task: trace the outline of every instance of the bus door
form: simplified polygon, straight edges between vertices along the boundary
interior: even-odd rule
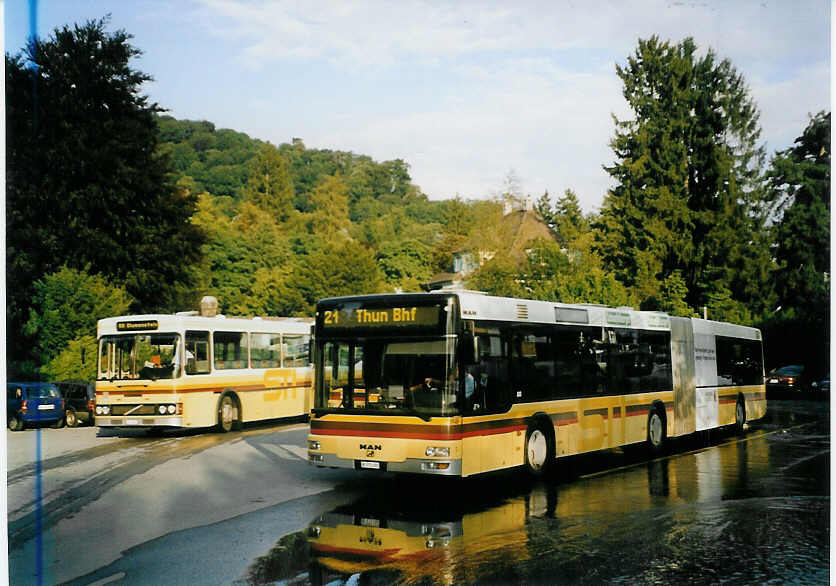
[[[695,427],[697,431],[718,427],[719,404],[718,387],[716,343],[715,336],[711,334],[694,333],[694,340],[696,386],[695,407],[696,423]]]
[[[470,397],[466,397],[463,411],[464,421],[476,424],[473,428],[479,431],[472,434],[466,432],[462,444],[463,475],[486,471],[509,466],[514,453],[514,447],[504,433],[495,433],[496,429],[506,425],[498,414],[507,412],[511,404],[510,395],[511,391],[508,365],[509,341],[499,335],[498,331],[478,333],[476,355],[474,364],[466,366],[467,376],[472,377],[473,391]]]
[[[674,396],[674,421],[673,436],[680,436],[695,432],[696,417],[695,390],[695,366],[694,339],[692,323],[689,318],[671,317],[671,353]]]

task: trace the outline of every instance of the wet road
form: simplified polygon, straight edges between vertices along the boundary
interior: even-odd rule
[[[37,509],[25,492],[33,488],[35,467],[18,461],[9,471],[9,531],[11,584],[37,583],[35,558],[42,551],[44,583],[217,584],[464,583],[568,583],[572,584],[775,583],[827,584],[829,580],[830,474],[829,403],[813,401],[770,401],[767,417],[740,436],[719,432],[674,443],[670,455],[649,461],[640,450],[604,453],[564,459],[553,477],[530,482],[519,470],[464,481],[383,476],[310,468],[304,461],[305,425],[268,425],[229,435],[186,434],[153,438],[92,438],[103,443],[79,450],[44,447],[40,536]],[[46,445],[60,434],[82,430],[41,430]]]

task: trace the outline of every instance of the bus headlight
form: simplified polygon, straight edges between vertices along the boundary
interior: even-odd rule
[[[435,447],[431,446],[427,447],[425,453],[427,457],[450,457],[450,447]]]
[[[164,405],[159,405],[158,408],[159,413],[163,415],[166,413],[166,406]]]
[[[108,405],[98,405],[95,407],[95,411],[97,415],[108,415],[110,411],[110,406]]]
[[[167,407],[167,411],[169,415],[174,414],[176,410],[176,406],[174,405],[170,405]]]
[[[321,448],[320,442],[316,440],[308,440],[308,449],[311,450],[320,450]]]

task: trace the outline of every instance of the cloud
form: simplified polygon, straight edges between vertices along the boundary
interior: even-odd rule
[[[194,22],[230,46],[238,60],[260,76],[275,79],[275,116],[248,123],[274,135],[259,137],[278,142],[302,135],[309,146],[358,151],[382,160],[400,158],[411,164],[413,180],[432,197],[484,197],[498,190],[508,169],[515,168],[524,189],[536,196],[547,188],[554,197],[567,188],[575,189],[586,211],[599,206],[611,181],[601,166],[613,162],[608,144],[614,131],[611,116],[629,117],[614,66],[634,51],[637,39],[656,34],[675,43],[691,35],[703,51],[712,48],[720,58],[728,58],[745,77],[762,112],[763,139],[770,148],[785,148],[805,127],[808,113],[829,107],[829,4],[811,0],[805,4],[753,1],[551,2],[524,1],[513,5],[498,1],[456,2],[404,0],[398,2],[322,0],[314,3],[230,0],[194,0]],[[306,73],[304,83],[294,83],[300,69]],[[288,103],[287,87],[298,96]]]

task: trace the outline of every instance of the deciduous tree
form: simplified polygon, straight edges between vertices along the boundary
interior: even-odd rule
[[[133,300],[123,287],[113,285],[102,277],[64,266],[59,270],[36,281],[24,333],[33,339],[34,361],[40,366],[48,364],[68,348],[68,343],[83,336],[95,337],[98,319],[126,314]],[[95,363],[95,349],[89,359]]]
[[[33,39],[19,55],[6,55],[7,173],[6,177],[7,245],[7,328],[16,343],[10,346],[12,361],[23,358],[18,352],[28,346],[22,336],[35,281],[65,265],[122,282],[136,301],[136,310],[171,308],[179,285],[188,285],[192,275],[182,267],[198,262],[204,234],[188,221],[196,208],[196,197],[177,188],[166,159],[157,153],[158,129],[155,117],[160,108],[140,93],[141,85],[152,78],[131,67],[131,60],[140,55],[125,31],[106,32],[106,19],[56,29],[48,39]]]

